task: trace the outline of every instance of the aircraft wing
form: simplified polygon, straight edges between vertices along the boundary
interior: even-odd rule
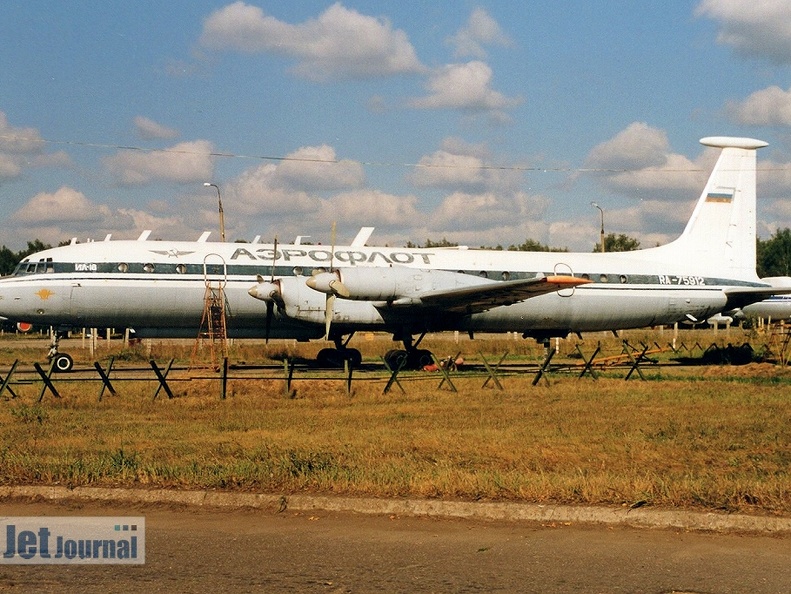
[[[572,289],[577,286],[588,283],[592,281],[576,277],[555,275],[553,276],[539,276],[535,278],[496,282],[459,288],[434,290],[420,295],[420,300],[424,306],[439,308],[445,311],[468,314],[481,312],[499,306],[504,306],[545,294],[565,289]]]

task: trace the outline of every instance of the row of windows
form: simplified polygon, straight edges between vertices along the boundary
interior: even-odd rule
[[[599,274],[599,282],[606,283],[610,282],[611,276],[606,274]],[[612,278],[617,278],[621,284],[626,284],[629,278],[625,275],[616,276],[612,274]],[[504,270],[501,274],[502,280],[507,281],[511,279],[511,273]],[[483,270],[479,272],[479,276],[486,278],[490,278],[490,272]],[[590,280],[590,275],[586,273],[579,275],[579,278]],[[462,274],[466,273],[466,271],[461,270],[457,271]]]
[[[123,273],[134,272],[155,273],[201,274],[207,273],[212,275],[231,274],[249,274],[249,267],[245,266],[243,270],[237,270],[238,266],[207,265],[195,264],[188,265],[183,263],[174,264],[161,264],[155,265],[154,263],[130,264],[122,262],[115,265],[111,264],[73,264],[74,271],[95,272],[118,272]],[[40,273],[67,272],[72,265],[54,264],[51,257],[37,262],[24,261],[19,264],[14,272],[16,276]],[[499,273],[482,270],[477,274],[484,278],[494,278],[498,276],[505,281],[518,278],[529,278],[533,273],[513,273],[506,271]],[[629,282],[626,275],[615,275],[599,274],[598,281],[604,283],[612,282],[616,279],[622,284]],[[297,276],[302,276],[304,272],[303,268],[298,266],[292,269],[292,273]],[[315,268],[310,273],[325,272],[325,268]],[[581,274],[580,278],[590,280],[590,274]],[[469,271],[459,270],[459,274],[469,274]],[[282,272],[275,272],[282,275]]]

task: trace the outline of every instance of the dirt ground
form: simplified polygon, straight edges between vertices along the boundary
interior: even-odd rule
[[[161,505],[130,505],[75,502],[33,503],[0,501],[0,516],[125,515],[146,517],[146,564],[135,566],[40,566],[3,565],[0,569],[0,592],[226,592],[543,592],[636,592],[785,593],[791,580],[791,538],[744,535],[730,535],[518,522],[496,522],[338,513],[246,510],[217,510]]]

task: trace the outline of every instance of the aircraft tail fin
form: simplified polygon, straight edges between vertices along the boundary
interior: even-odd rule
[[[701,144],[723,149],[684,231],[678,239],[659,249],[672,257],[701,259],[713,273],[727,274],[728,278],[756,280],[756,150],[768,144],[762,141],[748,138],[724,137],[707,137],[700,140]]]

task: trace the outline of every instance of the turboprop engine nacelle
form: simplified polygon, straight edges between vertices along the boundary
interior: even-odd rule
[[[306,286],[305,276],[285,277],[270,280],[260,279],[258,283],[252,286],[248,291],[251,296],[267,304],[267,318],[279,319],[284,317],[305,322],[325,325],[326,321],[327,304],[326,297],[335,293],[318,291]],[[354,323],[376,327],[384,322],[373,303],[344,301],[337,303],[330,311],[333,322]],[[338,280],[336,275],[332,274],[332,279]]]
[[[282,302],[281,283],[280,279],[276,279],[271,281],[266,281],[262,280],[248,290],[248,294],[257,299],[267,302],[272,302],[280,304]]]

